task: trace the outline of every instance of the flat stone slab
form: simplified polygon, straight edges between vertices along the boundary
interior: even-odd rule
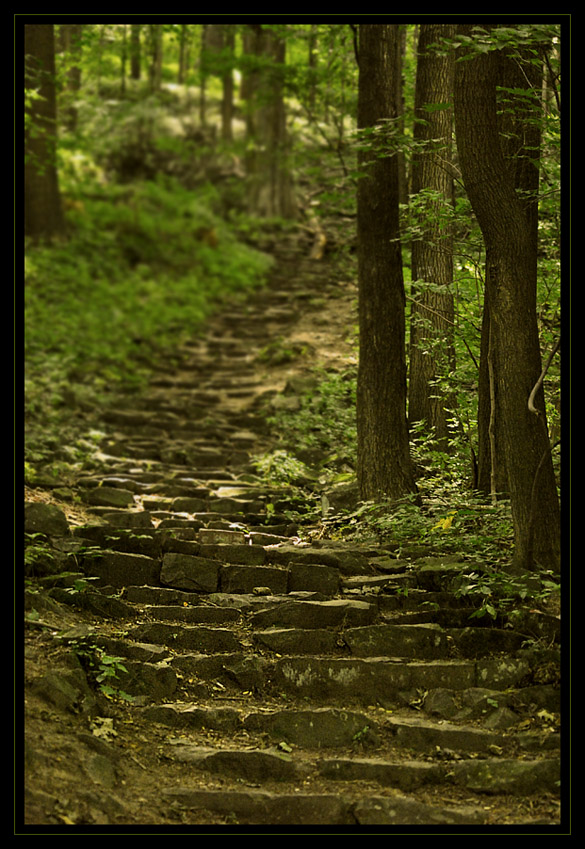
[[[101,486],[90,489],[83,490],[81,497],[84,503],[92,506],[127,507],[134,503],[134,493],[131,491],[116,487],[105,486]]]
[[[70,593],[61,588],[53,588],[49,593],[51,597],[62,603],[80,608],[100,617],[111,619],[134,619],[137,612],[129,605],[117,598],[90,590],[78,593]]]
[[[253,531],[249,534],[253,545],[268,546],[288,542],[288,537],[279,534],[266,532]]]
[[[558,793],[561,778],[560,761],[558,757],[535,760],[531,759],[523,760],[497,759],[465,761],[454,764],[450,773],[452,782],[473,792],[489,795],[508,794],[524,796],[545,792]]]
[[[329,654],[339,649],[337,636],[334,632],[323,629],[310,629],[306,630],[293,628],[294,629],[271,629],[254,633],[254,644],[280,654]]]
[[[272,826],[285,825],[355,825],[355,820],[350,809],[350,805],[338,796],[330,794],[277,794],[260,791],[195,790],[188,787],[180,787],[162,791],[163,798],[171,803],[175,802],[186,808],[234,818],[241,824],[264,824]]]
[[[191,514],[204,512],[208,507],[206,498],[187,496],[174,497],[170,503],[170,509],[174,512]]]
[[[201,529],[198,533],[198,537],[200,542],[207,545],[228,544],[246,545],[246,536],[245,531],[206,528],[208,529]]]
[[[325,595],[336,595],[339,590],[340,584],[340,574],[338,568],[324,565],[300,563],[291,562],[288,567],[289,575],[289,591],[310,591],[319,592]]]
[[[174,704],[155,705],[144,709],[143,714],[149,721],[160,723],[167,726],[178,728],[209,729],[225,733],[232,733],[242,728],[241,714],[237,710],[228,707],[218,708],[202,708],[189,704]]]
[[[82,568],[87,575],[99,577],[103,583],[118,587],[123,587],[134,584],[141,585],[146,584],[155,585],[159,583],[160,571],[160,561],[144,555],[104,550],[98,555],[80,557]]]
[[[390,786],[406,792],[428,784],[435,784],[444,779],[447,768],[443,765],[416,760],[392,762],[378,758],[344,758],[334,757],[320,760],[318,766],[319,774],[328,780],[345,781],[367,781]]]
[[[273,594],[286,593],[288,588],[288,570],[266,566],[242,566],[232,565],[222,567],[220,571],[220,586],[222,592],[240,594],[252,593],[254,589],[260,587],[267,588],[268,592]]]
[[[307,749],[317,749],[353,745],[358,739],[361,744],[368,742],[372,745],[379,743],[375,722],[365,715],[351,711],[334,708],[322,708],[311,710],[302,710],[296,709],[275,711],[270,713],[251,713],[244,720],[244,726],[247,730],[269,734],[273,739],[284,740],[288,743]]]
[[[309,628],[340,627],[345,626],[370,624],[374,621],[376,614],[376,606],[360,601],[331,600],[329,601],[299,601],[284,603],[270,609],[256,612],[251,618],[254,628],[260,628],[274,626]]]
[[[287,566],[291,563],[300,563],[309,564],[326,565],[339,568],[339,561],[338,557],[321,549],[317,549],[290,544],[271,547],[267,548],[267,558],[268,562],[280,565]]]
[[[320,760],[318,764],[319,773],[326,779],[344,781],[373,781],[406,791],[427,785],[435,785],[442,782],[462,787],[474,793],[489,795],[508,794],[523,796],[545,792],[557,793],[560,776],[560,761],[558,757],[518,760],[495,758],[472,759],[434,763],[414,760],[392,762],[379,757],[361,758],[332,757]]]
[[[199,605],[191,606],[187,603],[180,605],[158,605],[151,607],[148,611],[149,616],[156,620],[167,621],[176,621],[188,623],[198,623],[221,624],[237,622],[241,620],[241,615],[238,610],[231,608],[220,608],[209,605]]]
[[[186,744],[174,746],[171,751],[172,759],[190,764],[201,770],[243,781],[258,783],[269,781],[297,781],[303,777],[303,771],[290,756],[283,753],[269,751],[229,749],[215,750]]]
[[[215,544],[201,544],[200,549],[201,556],[217,560],[224,564],[228,563],[232,564],[261,566],[266,563],[265,551],[262,547],[244,544],[220,543]]]
[[[215,497],[211,496],[209,502],[210,509],[223,515],[237,515],[261,513],[265,508],[265,503],[259,500],[251,499],[224,497]]]
[[[37,533],[41,533],[51,536],[66,536],[70,533],[67,519],[63,511],[55,505],[38,502],[25,502],[25,532],[30,534]]]
[[[488,815],[478,807],[466,807],[432,806],[411,798],[392,795],[392,797],[371,797],[357,802],[353,809],[358,825],[475,825],[484,823]]]
[[[439,723],[420,718],[395,718],[390,717],[387,721],[387,727],[392,731],[395,741],[406,748],[422,751],[434,751],[438,748],[450,750],[472,752],[488,752],[491,745],[501,748],[511,745],[513,738],[507,738],[504,734],[470,726],[456,725],[445,722]]]
[[[462,689],[473,686],[475,678],[474,665],[470,662],[448,661],[437,661],[426,663],[399,661],[387,658],[375,658],[357,659],[289,656],[274,661],[273,686],[282,691],[294,693],[297,697],[307,697],[317,701],[333,699],[346,699],[353,703],[365,705],[379,704],[393,707],[409,703],[409,692],[429,689],[442,682],[454,689]]]
[[[361,628],[354,628],[344,631],[343,639],[350,649],[353,655],[378,657],[385,656],[395,657],[432,659],[448,657],[449,648],[446,634],[440,626],[431,624],[411,625],[373,625]]]
[[[160,644],[179,649],[209,653],[216,652],[220,653],[237,651],[241,649],[241,645],[232,631],[222,628],[189,626],[163,623],[146,623],[135,628],[131,633],[133,639]]]
[[[476,662],[477,676],[477,686],[496,689],[504,689],[518,685],[530,673],[531,667],[528,660],[508,656],[502,657],[481,659]]]
[[[206,592],[210,593],[218,591],[220,564],[215,560],[209,558],[177,553],[168,553],[164,555],[160,572],[160,583],[179,589],[197,592]]]

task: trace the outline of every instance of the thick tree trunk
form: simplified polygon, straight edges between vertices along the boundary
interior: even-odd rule
[[[460,163],[466,189],[483,234],[486,247],[486,287],[488,295],[490,327],[490,352],[498,398],[495,410],[505,458],[515,535],[514,565],[518,570],[529,571],[537,566],[558,569],[560,558],[560,521],[558,499],[547,432],[543,392],[538,393],[536,405],[541,412],[538,417],[528,410],[528,398],[542,371],[536,309],[537,254],[533,218],[516,192],[514,167],[506,158],[500,134],[496,93],[502,79],[502,63],[508,60],[500,51],[488,51],[456,63],[455,86],[455,124]],[[470,27],[463,27],[464,34],[470,34]]]
[[[395,80],[398,56],[398,26],[377,24],[359,26],[359,68],[358,127],[363,131],[375,130],[374,135],[366,135],[369,144],[359,150],[358,163],[362,173],[358,181],[357,206],[360,347],[357,390],[358,482],[362,500],[397,499],[416,492],[410,455],[406,411],[405,302],[399,232],[398,183],[398,162],[396,154],[387,149],[379,157],[380,149],[388,137],[386,121],[396,119]]]
[[[497,72],[500,90],[498,116],[500,142],[509,173],[526,216],[535,256],[538,248],[538,206],[539,170],[536,163],[540,144],[540,104],[531,103],[523,93],[519,98],[517,92],[525,92],[531,87],[538,99],[542,84],[542,72],[540,66],[529,61],[516,61],[523,56],[519,50],[514,58],[504,51],[500,55]],[[498,411],[500,396],[499,388],[490,379],[490,365],[492,354],[490,348],[491,333],[490,326],[489,293],[486,293],[483,317],[479,385],[478,422],[478,489],[495,497],[508,494],[508,479],[506,467],[506,455],[500,428],[503,415]],[[492,399],[496,409],[492,411]]]
[[[423,24],[420,29],[416,83],[414,141],[424,145],[413,155],[412,172],[412,194],[427,198],[422,211],[424,233],[412,243],[412,293],[415,298],[411,313],[409,403],[409,422],[424,421],[428,431],[434,433],[441,450],[447,450],[449,436],[448,419],[456,401],[439,384],[454,368],[455,363],[453,338],[454,316],[453,296],[450,288],[453,280],[452,238],[448,220],[448,209],[453,203],[453,183],[451,166],[452,109],[449,105],[452,99],[454,66],[453,55],[438,55],[428,48],[442,37],[453,37],[456,25]]]
[[[25,25],[25,87],[32,92],[36,92],[41,96],[31,101],[27,109],[27,123],[25,135],[25,235],[35,239],[51,238],[65,234],[65,224],[60,197],[56,161],[56,143],[57,139],[56,114],[54,32],[53,25]]]

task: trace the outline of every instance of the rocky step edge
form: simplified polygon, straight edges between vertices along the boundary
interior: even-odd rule
[[[336,743],[360,740],[362,744],[380,746],[383,738],[390,739],[401,747],[427,750],[434,746],[436,752],[456,752],[455,757],[462,758],[461,751],[476,755],[479,749],[484,760],[490,752],[497,751],[498,755],[496,762],[510,779],[510,770],[503,766],[502,756],[510,747],[510,740],[514,740],[512,748],[520,746],[529,759],[534,756],[529,753],[545,748],[549,754],[545,765],[534,768],[536,761],[528,760],[519,761],[524,765],[517,768],[524,774],[547,775],[546,788],[549,792],[558,778],[558,759],[553,754],[558,744],[554,734],[548,734],[546,746],[540,733],[538,742],[530,732],[510,737],[510,732],[448,724],[415,718],[391,716],[382,723],[370,714],[341,712],[341,722],[338,711],[321,707],[305,713],[280,709],[267,716],[265,709],[255,716],[253,711],[230,708],[217,709],[213,708],[202,709],[187,701],[177,702],[176,698],[180,683],[186,679],[196,683],[195,693],[208,699],[220,692],[225,699],[229,687],[236,684],[240,691],[260,699],[263,706],[267,694],[276,693],[298,699],[320,700],[352,703],[365,701],[380,705],[388,704],[389,694],[398,694],[398,704],[410,705],[417,700],[420,708],[430,695],[431,704],[454,704],[463,691],[468,708],[474,702],[476,710],[480,704],[495,706],[499,691],[486,687],[468,686],[477,684],[478,675],[482,684],[510,688],[523,673],[528,673],[530,665],[525,658],[517,667],[510,666],[510,661],[482,665],[448,661],[441,668],[437,660],[420,662],[395,658],[380,660],[377,640],[387,645],[395,637],[393,654],[425,655],[433,645],[433,655],[446,653],[447,644],[438,626],[426,626],[368,625],[373,610],[379,615],[378,606],[361,601],[350,600],[349,606],[337,599],[328,602],[274,599],[252,594],[245,598],[246,594],[212,593],[206,596],[207,604],[203,603],[201,594],[186,593],[173,588],[147,587],[128,587],[126,592],[128,600],[121,604],[140,605],[151,602],[149,611],[155,621],[137,626],[133,634],[135,649],[151,657],[149,662],[133,659],[134,668],[128,672],[128,680],[123,684],[130,689],[146,691],[162,700],[174,697],[175,703],[151,705],[145,709],[149,720],[189,729],[196,728],[214,729],[222,733],[234,734],[240,728],[250,734],[250,728],[263,717],[264,725],[260,724],[262,739],[275,735],[284,739],[278,742],[286,746],[298,746],[300,741],[304,748],[311,743],[298,728],[320,729],[316,735],[321,749],[325,740]],[[364,659],[330,658],[307,656],[295,657],[293,653],[279,658],[277,649],[291,651],[291,645],[303,652],[318,643],[322,652],[333,650],[332,636],[339,654],[340,635],[318,626],[324,624],[334,628],[344,627],[342,641],[343,649],[367,655]],[[369,780],[356,775],[392,774],[393,761],[378,757],[372,764],[356,765],[353,757],[349,765],[342,759],[337,765],[338,777],[346,776],[346,780]],[[241,628],[241,618],[246,609],[253,611],[252,646],[261,656],[250,655],[250,644],[246,645],[246,635],[241,643],[224,626],[226,612],[230,620],[236,612]],[[219,768],[234,759],[234,754],[213,751],[200,752],[201,747],[191,747],[185,757],[198,763],[203,770]],[[256,818],[259,810],[272,810],[269,796],[258,798],[256,794],[244,796],[244,807],[251,806],[250,810],[240,816]],[[513,724],[514,714],[508,706],[502,704],[494,726]],[[104,648],[127,655],[128,641],[104,641]],[[437,817],[445,815],[436,811],[416,814],[410,808],[407,817],[425,816],[428,822],[438,822]],[[204,800],[191,797],[189,804],[203,804],[206,810],[220,804],[217,798]],[[184,618],[202,617],[207,624],[203,627],[183,624]],[[370,813],[366,816],[388,817],[387,801],[376,807],[377,814]],[[484,775],[491,776],[487,782],[492,788],[504,786],[500,782],[493,783],[493,773],[483,765]],[[316,695],[315,683],[328,680],[327,686]],[[535,788],[516,774],[516,785]],[[329,770],[320,759],[317,774],[322,777],[322,769]],[[457,769],[463,776],[471,768],[458,765]],[[167,593],[167,598],[155,598],[152,593]],[[159,649],[157,661],[152,664],[152,653]],[[178,598],[170,599],[167,592],[180,593]],[[242,763],[250,763],[250,756],[243,754]],[[427,771],[428,775],[439,777],[442,773]],[[91,596],[100,597],[101,592],[85,596],[86,602]],[[216,607],[218,595],[225,604]],[[335,621],[331,619],[332,612],[341,617]],[[236,801],[231,798],[225,802],[229,806]],[[514,706],[523,705],[521,696]],[[169,667],[169,651],[174,655]],[[164,621],[170,618],[170,630]],[[368,657],[373,647],[375,657]],[[326,727],[333,727],[333,731],[325,732]],[[292,682],[292,689],[287,694],[287,688]],[[160,604],[166,600],[176,604]],[[192,617],[185,617],[185,612],[190,612]],[[276,757],[281,758],[283,752],[278,752]],[[218,610],[220,614],[218,624],[216,616]],[[431,669],[431,678],[425,671]],[[329,621],[323,616],[326,610]],[[122,615],[120,608],[115,615]],[[356,617],[351,628],[352,616]],[[372,690],[372,678],[376,683]],[[396,710],[395,706],[384,710]],[[242,771],[250,768],[243,765]],[[471,816],[468,811],[462,816]],[[53,592],[59,595],[57,587]],[[125,617],[131,621],[134,616]],[[406,640],[409,631],[412,636]],[[351,811],[356,807],[352,802]],[[230,545],[224,543],[225,550]],[[134,674],[134,687],[131,682]],[[525,766],[530,762],[531,768]]]
[[[535,615],[523,634],[500,627],[469,627],[469,611],[447,591],[431,591],[459,574],[466,564],[424,565],[415,570],[398,561],[368,558],[363,549],[342,548],[326,549],[275,542],[284,538],[269,534],[217,529],[172,528],[127,535],[104,525],[74,529],[73,537],[64,541],[63,557],[102,584],[102,592],[69,593],[67,588],[56,587],[49,592],[59,600],[83,605],[97,615],[132,620],[136,614],[133,604],[150,620],[138,628],[135,639],[149,643],[166,643],[192,651],[238,653],[252,645],[254,649],[278,655],[299,655],[287,673],[300,695],[314,695],[321,686],[325,698],[348,695],[337,681],[355,680],[358,694],[370,675],[374,659],[384,657],[431,661],[434,665],[434,680],[417,678],[415,665],[409,669],[412,686],[388,663],[377,687],[380,698],[392,687],[408,691],[446,690],[472,686],[508,688],[531,678],[538,689],[533,692],[543,710],[558,709],[558,619]],[[325,670],[309,673],[305,655],[335,655]],[[551,643],[548,649],[523,647],[528,637],[542,638],[544,623],[550,626],[545,635]],[[242,638],[228,630],[232,625],[252,629],[252,644],[244,631]],[[359,572],[383,567],[394,569],[391,575],[363,575]],[[448,700],[434,712],[454,712]],[[501,664],[493,659],[503,655],[514,659]],[[332,674],[332,661],[339,667],[339,675]],[[114,594],[123,587],[125,601]],[[142,553],[131,551],[136,544]]]
[[[261,695],[246,694],[225,701],[225,691],[216,683],[218,706],[201,705],[201,701],[152,704],[141,710],[128,707],[121,711],[115,732],[123,746],[123,725],[128,722],[145,730],[144,740],[158,739],[160,757],[180,769],[180,786],[162,783],[161,797],[167,804],[232,822],[274,824],[476,824],[489,821],[489,811],[494,798],[529,797],[555,794],[558,789],[559,763],[556,750],[530,739],[468,726],[432,722],[372,707],[366,709],[280,704]],[[84,690],[78,679],[74,687],[69,683],[54,670],[51,679],[35,682],[36,693],[44,692],[49,702],[75,700],[69,707],[76,708]],[[102,743],[100,753],[114,762],[124,751]],[[153,726],[170,729],[163,737],[151,734]],[[137,650],[152,652],[152,647],[136,645]],[[241,674],[236,663],[231,665],[236,675]],[[105,641],[108,651],[117,648]]]

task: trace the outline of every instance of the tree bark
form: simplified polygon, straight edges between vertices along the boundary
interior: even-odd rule
[[[454,309],[451,287],[453,278],[452,236],[449,224],[449,209],[453,202],[453,181],[451,167],[452,107],[454,54],[438,55],[428,48],[442,37],[453,37],[456,25],[421,24],[419,38],[415,97],[414,141],[422,146],[415,149],[412,165],[412,194],[427,198],[419,214],[425,223],[423,234],[412,243],[412,293],[415,298],[411,313],[409,401],[409,422],[425,421],[427,431],[435,434],[440,450],[447,450],[449,437],[448,417],[455,404],[455,398],[438,385],[455,367],[453,335]]]
[[[189,37],[188,32],[188,24],[181,24],[179,34],[179,63],[177,81],[179,85],[183,84],[185,79],[187,68],[188,40]]]
[[[223,45],[226,52],[226,60],[229,66],[225,68],[222,77],[222,87],[223,87],[221,112],[222,116],[222,139],[227,142],[231,142],[233,138],[234,87],[233,70],[232,64],[235,45],[235,36],[234,25],[227,24],[223,26]]]
[[[547,431],[542,387],[536,405],[542,413],[537,417],[528,410],[528,398],[542,371],[536,307],[537,256],[533,213],[516,191],[516,164],[505,158],[506,146],[501,140],[496,87],[501,85],[506,55],[498,50],[468,54],[469,47],[458,49],[455,78],[455,125],[460,164],[467,193],[483,234],[486,248],[486,291],[488,296],[491,346],[490,351],[497,394],[495,413],[498,433],[505,458],[515,537],[514,566],[517,571],[531,571],[537,566],[558,570],[560,562],[560,520],[558,498]],[[463,35],[471,35],[471,27],[466,25],[459,28]]]
[[[358,181],[357,202],[359,315],[360,344],[357,389],[358,481],[361,500],[398,499],[416,492],[410,456],[406,410],[405,301],[399,233],[398,180],[398,161],[396,153],[384,146],[388,138],[387,124],[397,117],[395,87],[399,44],[397,25],[359,25],[358,129],[375,132],[367,146],[360,145],[358,164],[361,174]]]
[[[30,101],[27,107],[25,137],[25,235],[35,239],[50,239],[65,234],[65,225],[59,189],[56,159],[57,128],[56,123],[55,62],[54,27],[48,24],[36,25],[25,25],[25,88],[32,93],[36,92],[41,96]]]
[[[263,217],[281,217],[291,219],[297,216],[297,208],[289,162],[289,147],[287,135],[283,89],[285,54],[285,41],[280,35],[261,25],[249,25],[252,37],[247,42],[249,52],[263,60],[262,73],[251,73],[246,80],[246,119],[248,146],[246,165],[249,182],[248,202],[250,212]]]
[[[151,92],[157,92],[160,90],[162,79],[162,66],[163,34],[162,25],[149,25],[150,44],[151,58],[149,71]]]
[[[61,26],[60,31],[61,36],[62,50],[69,54],[69,66],[67,72],[67,80],[65,86],[64,122],[68,130],[75,131],[77,124],[77,111],[74,102],[77,97],[81,84],[81,68],[79,62],[81,55],[81,45],[82,25],[75,25],[67,24]]]
[[[130,72],[131,79],[135,80],[139,80],[141,76],[141,56],[140,33],[142,24],[131,24],[130,45],[130,63],[131,67]]]
[[[502,152],[521,205],[527,218],[532,247],[535,254],[538,248],[538,204],[539,170],[536,162],[540,145],[540,105],[531,105],[524,95],[518,96],[519,91],[525,92],[531,88],[537,94],[542,86],[542,72],[540,67],[529,61],[516,61],[522,58],[522,50],[518,50],[515,58],[505,51],[500,54],[498,65],[498,85],[502,90],[499,96],[498,122]],[[478,489],[494,497],[508,494],[508,479],[506,467],[506,454],[499,425],[503,418],[502,413],[491,409],[491,397],[498,408],[500,395],[497,385],[493,386],[489,376],[490,344],[491,337],[490,324],[489,293],[486,292],[482,325],[478,410]]]

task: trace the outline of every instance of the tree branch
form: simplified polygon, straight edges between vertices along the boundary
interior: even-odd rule
[[[553,358],[559,348],[561,339],[559,336],[539,377],[530,394],[528,401],[528,407],[529,411],[540,417],[541,413],[534,405],[534,399],[542,384],[550,366]]]

